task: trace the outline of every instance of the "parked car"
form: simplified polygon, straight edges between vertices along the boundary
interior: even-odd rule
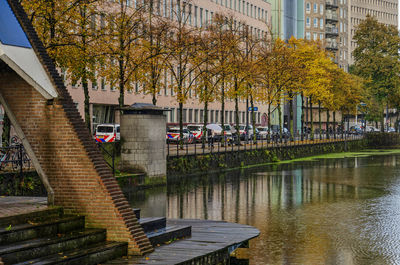
[[[95,138],[96,142],[102,142],[100,143],[108,142],[112,142],[119,141],[120,139],[120,125],[118,124],[100,124],[96,126],[95,134]]]
[[[366,128],[366,132],[379,132],[381,131],[377,128],[372,126],[367,126]]]
[[[167,130],[166,138],[167,142],[172,143],[177,143],[180,139],[180,128],[176,127],[172,127]],[[194,136],[190,131],[187,127],[183,128],[183,143],[193,143],[194,141]]]
[[[280,138],[280,130],[279,125],[271,125],[271,129],[272,139],[276,140]],[[290,136],[289,130],[285,127],[283,127],[282,130],[282,138],[284,139],[288,139]]]
[[[356,135],[364,133],[363,132],[363,128],[358,125],[353,125],[355,126],[351,126],[349,130],[349,133],[352,134],[356,134]]]
[[[196,142],[200,142],[203,134],[203,125],[199,124],[191,124],[187,126],[187,127],[194,136],[194,141]]]
[[[222,133],[222,127],[220,125],[216,124],[215,124],[209,123],[211,124],[207,124],[207,126],[206,126],[208,133],[211,129],[213,137],[213,141],[220,141],[222,137],[221,135]],[[208,134],[207,136],[209,136]]]
[[[247,129],[246,126],[247,125],[239,125],[239,131],[240,139],[243,140],[252,139],[254,134],[253,127],[252,125],[249,125]],[[256,136],[257,134],[257,128],[256,130]]]
[[[257,127],[257,129],[259,133],[259,138],[262,139],[267,139],[268,137],[269,132],[268,127]]]
[[[388,127],[390,128],[386,128],[385,131],[391,133],[396,132],[396,130],[392,127]]]
[[[236,130],[230,125],[229,124],[225,124],[224,127],[224,133],[225,141],[229,142],[233,141]],[[222,128],[222,125],[221,126]]]

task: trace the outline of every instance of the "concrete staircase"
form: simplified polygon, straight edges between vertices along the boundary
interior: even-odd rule
[[[47,210],[9,217],[0,218],[0,259],[5,265],[12,264],[73,264],[86,265],[103,263],[103,262],[127,255],[127,243],[114,242],[106,241],[106,229],[85,229],[85,220],[84,216],[74,216],[64,215],[62,208],[53,208]]]
[[[46,210],[38,211],[26,214],[0,218],[0,264],[4,263],[4,265],[12,264],[27,265],[33,264],[40,265],[56,264],[81,265],[86,265],[103,264],[108,261],[112,260],[113,264],[123,264],[127,259],[127,243],[121,242],[111,242],[106,240],[106,229],[85,228],[85,216],[79,216],[65,215],[62,208],[51,208]],[[154,218],[141,218],[140,213],[140,209],[133,210],[150,241],[155,248],[165,243],[169,243],[180,238],[191,236],[191,226],[166,226],[166,217]]]

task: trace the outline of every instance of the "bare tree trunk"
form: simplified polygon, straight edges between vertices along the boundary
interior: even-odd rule
[[[279,119],[279,128],[280,132],[279,135],[281,144],[282,142],[282,114],[280,100],[278,104],[278,106],[277,104]]]
[[[326,119],[326,138],[329,139],[330,139],[330,132],[329,127],[330,117],[330,113],[328,108],[326,111],[327,118]]]
[[[204,104],[203,122],[203,126],[202,141],[202,148],[205,148],[206,139],[207,135],[207,128],[206,128],[208,121],[208,101],[205,101]]]
[[[318,101],[318,107],[319,123],[319,137],[321,140],[322,128],[321,113],[321,103],[322,102]]]
[[[336,113],[334,110],[333,115],[333,127],[334,139],[336,139]]]
[[[251,113],[251,120],[253,128],[253,142],[256,143],[256,135],[257,137],[256,132],[255,122],[256,118],[255,120],[254,104],[253,96],[250,93],[250,98],[251,110],[252,108]]]
[[[289,103],[289,119],[288,124],[290,131],[289,129],[290,136],[290,140],[293,140],[294,131],[294,127],[293,110],[293,100],[292,95],[289,95],[290,98]]]
[[[311,132],[310,139],[313,140],[314,140],[314,129],[313,114],[312,101],[312,97],[310,96],[309,100],[310,116],[310,120]]]
[[[269,102],[268,107],[268,115],[267,119],[268,119],[267,123],[268,129],[268,135],[267,140],[268,142],[268,144],[271,138],[271,105]]]
[[[181,102],[179,102],[179,120],[180,136],[180,148],[183,149],[183,103]]]
[[[236,128],[237,140],[237,144],[241,144],[240,134],[239,127],[239,107],[238,96],[239,95],[235,94],[235,118]],[[236,79],[235,82],[235,91],[238,91],[238,85]]]
[[[305,107],[304,106],[304,96],[302,92],[301,94],[301,110],[302,108],[301,117],[301,141],[305,140],[304,139],[304,116],[305,118],[304,111]]]
[[[224,116],[225,110],[225,83],[223,78],[222,82],[221,91],[221,121],[222,133],[221,131],[222,137],[222,145],[226,144],[225,143],[225,114]]]

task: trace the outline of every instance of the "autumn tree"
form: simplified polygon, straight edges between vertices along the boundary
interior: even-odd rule
[[[195,81],[194,75],[196,70],[207,59],[199,57],[197,53],[199,42],[201,36],[195,27],[189,26],[189,19],[188,2],[177,0],[170,12],[173,19],[170,24],[170,31],[167,39],[165,48],[170,59],[166,61],[166,66],[172,77],[171,79],[172,83],[171,86],[175,93],[179,108],[178,107],[180,134],[180,139],[183,139],[183,107],[187,100],[189,92],[193,86]]]
[[[332,62],[332,61],[329,55],[318,43],[305,41],[297,49],[297,55],[302,66],[303,71],[300,83],[302,94],[309,99],[308,102],[309,103],[311,127],[311,139],[313,139],[314,135],[313,111],[312,110],[313,103],[318,102],[319,108],[319,121],[320,119],[320,109],[321,104],[331,105],[332,103],[333,95],[331,90],[332,84],[332,77],[331,72],[338,67]],[[320,124],[320,132],[321,130],[321,122]]]
[[[391,105],[390,98],[390,94],[397,94],[400,68],[399,57],[400,39],[398,30],[395,26],[379,23],[377,19],[368,15],[366,19],[359,24],[356,28],[354,39],[358,45],[353,53],[355,62],[354,67],[354,73],[366,80],[366,89],[367,97],[370,97],[379,106],[387,106]],[[383,116],[384,108],[380,107],[376,110],[381,118],[381,130],[384,131],[384,125]]]
[[[79,82],[82,84],[85,99],[84,102],[84,116],[86,124],[90,129],[90,117],[89,108],[90,100],[88,86],[89,81],[94,79],[97,64],[98,52],[97,54],[98,42],[97,22],[96,19],[98,13],[97,6],[103,2],[98,0],[52,1],[42,1],[34,0],[32,1],[23,1],[23,5],[35,27],[49,54],[54,60],[57,66],[66,71],[68,77],[73,85]]]
[[[208,121],[208,108],[209,104],[217,99],[219,84],[222,80],[221,75],[219,75],[219,69],[220,68],[216,67],[217,61],[217,56],[215,52],[216,44],[210,36],[210,32],[207,31],[203,33],[199,43],[197,55],[198,59],[193,61],[193,62],[198,68],[194,71],[196,82],[195,90],[200,102],[204,104],[203,115],[203,135],[202,139],[203,149],[205,145],[206,127]]]
[[[146,4],[146,12],[143,18],[143,24],[142,28],[145,29],[143,37],[141,42],[142,50],[146,59],[141,68],[144,73],[141,77],[141,82],[143,85],[143,92],[151,94],[152,98],[152,102],[155,106],[157,103],[157,95],[160,91],[162,86],[167,84],[163,84],[162,74],[167,70],[166,63],[170,58],[170,57],[166,48],[166,43],[170,24],[159,13],[159,8],[161,7],[155,5],[154,1],[148,1]]]
[[[240,145],[239,128],[239,99],[246,96],[246,92],[248,83],[252,68],[250,68],[250,54],[256,49],[254,43],[250,41],[249,36],[249,27],[242,23],[237,24],[233,22],[229,24],[229,28],[232,44],[228,55],[230,67],[229,76],[228,75],[229,82],[229,86],[227,92],[229,97],[235,100],[235,126],[238,137],[238,142]]]
[[[235,41],[234,43],[235,38],[231,34],[235,33],[229,29],[234,20],[234,17],[227,17],[221,14],[216,13],[211,25],[207,29],[212,43],[214,44],[213,51],[214,64],[216,77],[215,80],[218,81],[220,92],[219,100],[221,103],[221,126],[223,130],[221,134],[224,134],[225,128],[225,107],[226,93],[227,79],[229,75],[230,70],[229,57],[231,48],[234,47]]]
[[[282,138],[282,114],[281,105],[284,99],[288,97],[286,92],[294,90],[298,82],[299,75],[298,70],[299,66],[295,56],[293,47],[288,46],[284,41],[278,38],[270,41],[271,42],[264,46],[264,50],[262,55],[263,59],[263,63],[260,77],[264,86],[263,91],[260,95],[260,99],[268,104],[268,126],[270,131],[271,125],[270,123],[271,107],[276,104],[276,109],[278,110],[280,134]]]
[[[115,3],[108,3],[108,12],[103,14],[105,22],[102,27],[105,36],[100,40],[103,48],[103,58],[101,68],[101,76],[105,77],[111,88],[119,88],[119,108],[125,107],[125,91],[133,89],[135,82],[139,82],[141,77],[144,73],[141,67],[146,60],[146,55],[143,51],[141,43],[144,32],[142,23],[144,6],[140,5],[133,7],[129,5],[127,1],[120,0]]]

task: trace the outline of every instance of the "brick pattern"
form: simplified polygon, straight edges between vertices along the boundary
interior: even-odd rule
[[[7,0],[22,26],[42,64],[48,73],[59,95],[52,104],[48,105],[46,100],[34,89],[3,63],[0,67],[0,91],[8,102],[44,170],[55,193],[55,204],[63,206],[66,212],[86,215],[87,227],[102,227],[107,229],[107,238],[111,240],[129,242],[129,254],[141,255],[152,251],[153,249],[150,243],[123,194],[79,114],[54,65],[44,48],[20,4],[15,0]]]

